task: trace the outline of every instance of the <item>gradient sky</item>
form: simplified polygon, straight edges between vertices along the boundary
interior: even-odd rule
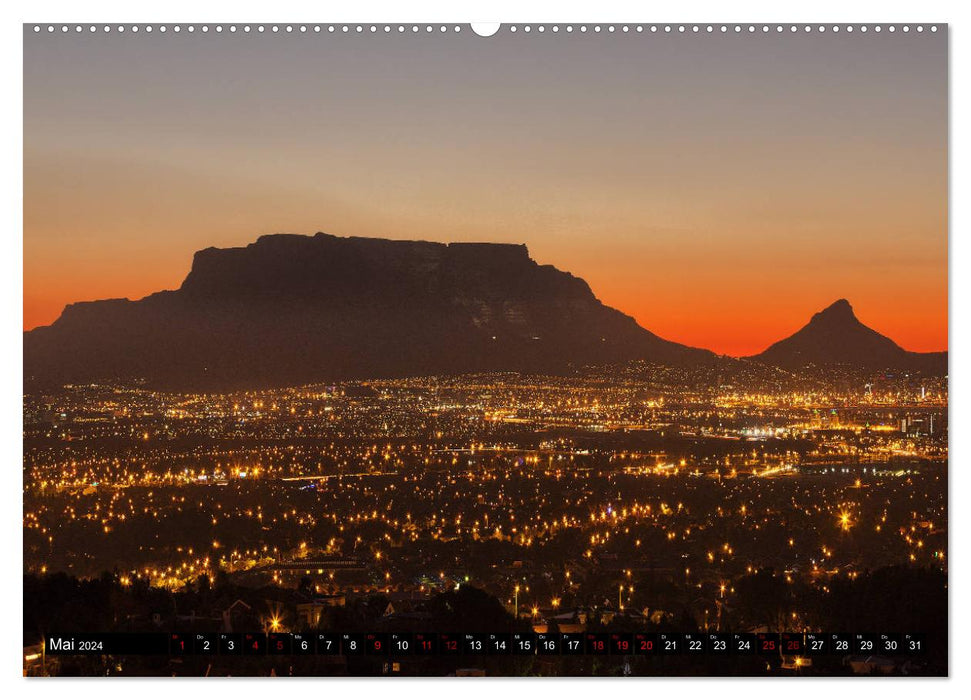
[[[482,39],[464,27],[460,34],[350,34],[36,34],[24,28],[24,327],[48,324],[72,301],[141,295],[180,286],[197,248],[246,244],[265,232],[326,233],[406,239],[527,243],[533,258],[586,278],[597,296],[665,338],[730,354],[752,354],[802,326],[812,314],[840,297],[849,298],[861,320],[913,351],[947,348],[947,35],[939,33],[597,34],[509,33]]]

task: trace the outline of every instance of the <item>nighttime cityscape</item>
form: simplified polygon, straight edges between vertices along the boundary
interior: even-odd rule
[[[304,632],[316,631],[735,632],[921,632],[938,653],[865,662],[864,657],[742,658],[720,667],[713,660],[602,658],[463,659],[461,663],[504,674],[743,673],[940,673],[946,669],[947,387],[942,378],[844,373],[838,381],[728,359],[707,370],[674,369],[645,363],[590,369],[567,378],[500,373],[359,382],[226,394],[177,394],[110,385],[79,385],[25,398],[25,645],[57,631]],[[327,659],[286,661],[294,673],[381,673],[383,666],[371,658]],[[117,673],[192,673],[192,660],[129,657]],[[454,673],[455,660],[402,658],[400,674]],[[239,660],[219,658],[214,667],[240,674]],[[89,673],[62,660],[62,670]],[[497,618],[476,614],[483,605]]]
[[[22,663],[25,677],[557,677],[714,678],[948,677],[954,520],[949,523],[950,392],[948,238],[948,28],[946,24],[794,25],[501,24],[486,37],[467,24],[238,24],[23,25],[23,231],[22,404]]]

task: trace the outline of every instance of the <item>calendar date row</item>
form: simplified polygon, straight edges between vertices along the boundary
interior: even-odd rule
[[[923,634],[847,633],[732,633],[726,632],[650,633],[598,632],[555,633],[514,632],[510,633],[417,633],[399,632],[345,633],[319,632],[297,633],[270,632],[266,633],[206,633],[50,635],[46,641],[46,652],[53,655],[104,654],[167,654],[173,656],[208,655],[357,655],[384,656],[443,655],[761,655],[803,656],[860,654],[917,655],[925,653],[926,640]]]

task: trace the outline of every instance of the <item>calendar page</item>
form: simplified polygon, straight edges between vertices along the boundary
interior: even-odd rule
[[[249,24],[24,24],[23,33],[23,672],[30,676],[559,676],[740,676],[948,676],[948,26],[944,24]]]

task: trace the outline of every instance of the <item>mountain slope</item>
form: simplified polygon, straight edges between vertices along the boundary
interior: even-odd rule
[[[245,247],[197,251],[190,273],[178,290],[160,292],[137,301],[118,299],[70,304],[55,323],[24,334],[25,383],[38,384],[137,379],[156,387],[196,390],[282,386],[343,379],[423,375],[489,370],[559,372],[584,364],[644,359],[672,364],[710,360],[712,353],[666,341],[637,325],[632,318],[600,303],[583,280],[530,259],[525,245],[442,243],[337,237],[320,233],[313,236],[269,235]]]
[[[812,365],[849,365],[873,369],[919,370],[944,374],[947,370],[947,353],[916,353],[905,350],[889,338],[871,329],[859,321],[847,299],[841,299],[814,315],[808,324],[791,336],[777,342],[751,359],[789,369],[796,369]]]

